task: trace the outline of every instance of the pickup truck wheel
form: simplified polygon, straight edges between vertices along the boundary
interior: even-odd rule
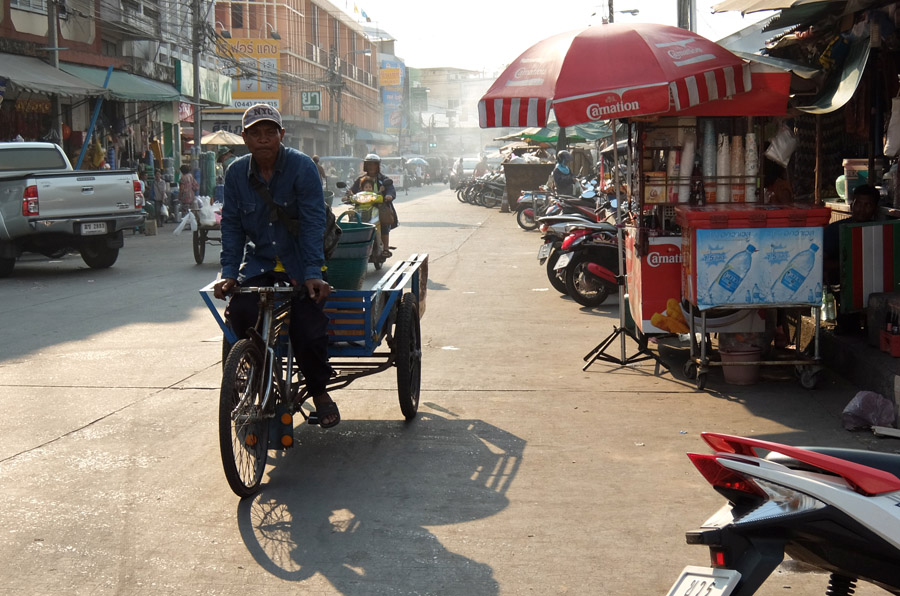
[[[16,259],[14,258],[0,258],[0,278],[5,278],[12,274],[15,265]]]
[[[81,246],[80,251],[83,260],[90,268],[97,269],[107,268],[113,265],[117,260],[119,248],[109,248],[106,244],[106,238],[99,239],[86,242]]]

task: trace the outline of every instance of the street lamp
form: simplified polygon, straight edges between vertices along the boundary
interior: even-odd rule
[[[265,28],[270,38],[276,40],[281,40],[280,34],[275,30],[274,26],[267,22]]]
[[[221,21],[216,21],[214,25],[221,27],[219,34],[222,38],[229,39],[232,37],[231,33],[225,26]]]
[[[342,98],[344,86],[343,77],[340,66],[337,63],[336,54],[332,50],[332,79],[329,85],[329,89],[336,100],[337,108],[337,139],[335,145],[338,154],[341,154],[343,126],[342,113]],[[358,54],[371,55],[373,51],[369,48],[352,51],[345,54],[341,62],[346,61],[349,56]]]

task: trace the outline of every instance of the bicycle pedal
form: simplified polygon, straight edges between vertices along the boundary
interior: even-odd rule
[[[307,418],[307,423],[311,425],[319,425],[319,420],[316,412],[314,411],[310,412]]]

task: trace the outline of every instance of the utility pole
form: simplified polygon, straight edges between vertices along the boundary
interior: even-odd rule
[[[340,112],[340,85],[337,61],[337,50],[335,46],[332,46],[330,51],[328,88],[330,97],[330,108],[337,106],[337,116],[336,121],[332,127],[332,151],[335,155],[339,155],[338,142],[339,144]]]
[[[608,22],[610,23],[614,23],[614,0],[608,0]]]
[[[57,0],[47,0],[48,30],[48,49],[50,52],[51,64],[55,69],[59,69],[59,49]],[[55,141],[62,145],[63,141],[62,133],[61,112],[60,100],[58,94],[51,95],[51,136],[56,136]]]
[[[200,64],[202,33],[203,29],[201,26],[201,0],[193,0],[193,49],[192,53],[193,67],[193,102],[194,100],[193,113],[194,143],[192,153],[192,159],[196,162],[193,167],[199,167],[199,159],[201,148],[200,143],[202,135],[201,97]]]
[[[678,0],[677,22],[677,26],[684,29],[696,32],[697,27],[696,4],[695,0]]]

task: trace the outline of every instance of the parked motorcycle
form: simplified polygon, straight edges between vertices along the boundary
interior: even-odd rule
[[[618,252],[618,244],[615,226],[605,222],[594,223],[588,222],[567,226],[568,235],[561,245],[558,258],[555,265],[557,277],[562,276],[565,281],[566,293],[580,305],[590,307],[596,307],[603,303],[617,288],[616,276],[613,272],[617,270]]]
[[[701,436],[716,453],[687,455],[711,486],[729,501],[700,528],[686,533],[687,543],[708,546],[710,557],[709,566],[686,566],[669,592],[669,596],[749,596],[755,593],[788,554],[792,559],[831,573],[826,595],[850,596],[859,580],[867,581],[897,596],[900,591],[900,455],[861,450],[812,447],[800,448],[754,439],[705,432]]]
[[[380,270],[387,259],[384,255],[384,248],[378,210],[378,205],[383,203],[383,196],[377,193],[365,191],[353,194],[348,189],[342,201],[350,205],[348,212],[356,214],[361,222],[375,225],[374,243],[369,258],[369,263],[373,263],[375,270]],[[347,187],[346,183],[338,182],[337,187],[342,189]]]

